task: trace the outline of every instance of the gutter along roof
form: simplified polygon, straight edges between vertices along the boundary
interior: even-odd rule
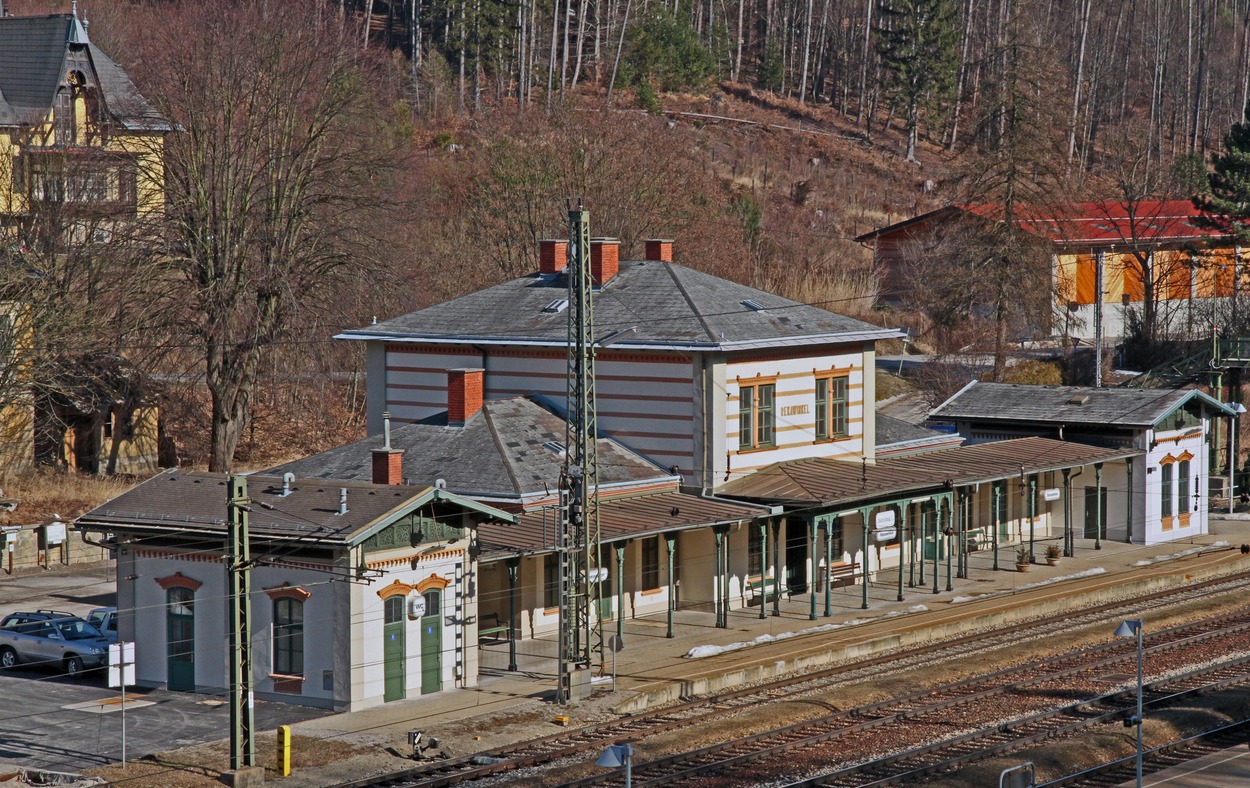
[[[621,262],[619,272],[594,292],[595,330],[602,336],[633,328],[630,335],[612,343],[613,349],[656,350],[739,350],[847,342],[864,342],[899,337],[903,334],[671,263],[645,260]],[[343,332],[335,338],[442,344],[498,344],[564,347],[567,343],[567,313],[544,310],[567,293],[567,277],[561,273],[529,275],[368,327]],[[745,306],[744,301],[752,301],[763,309]]]
[[[723,486],[718,492],[722,496],[796,505],[817,506],[853,505],[883,497],[1006,479],[1019,476],[1123,459],[1144,454],[1139,448],[1109,449],[1037,437],[992,442],[880,461],[872,466],[840,460],[816,458],[777,463]]]

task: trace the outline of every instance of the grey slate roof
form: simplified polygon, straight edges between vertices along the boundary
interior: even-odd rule
[[[391,448],[404,450],[402,475],[408,483],[431,484],[443,478],[448,489],[464,495],[514,498],[557,490],[563,457],[543,444],[565,441],[565,421],[525,397],[485,401],[482,410],[460,427],[447,426],[445,415],[391,429]],[[370,481],[372,477],[372,450],[382,448],[384,438],[380,434],[264,471],[279,476],[287,471],[306,478]],[[600,487],[620,483],[669,480],[669,473],[610,439],[602,438],[598,441]]]
[[[437,501],[455,509],[480,513],[481,518],[512,522],[514,516],[432,487],[393,486],[298,479],[284,497],[281,477],[254,475],[248,477],[249,529],[252,537],[343,546],[355,545],[398,517]],[[225,475],[172,469],[147,480],[75,520],[79,530],[119,530],[188,536],[225,538],[228,520],[226,479]],[[340,489],[348,489],[348,512],[339,515]]]
[[[839,341],[858,341],[900,337],[901,333],[784,298],[676,264],[656,261],[621,261],[619,272],[594,297],[594,323],[597,337],[636,327],[636,332],[613,344],[615,348],[679,347],[697,349],[731,349]],[[568,315],[561,311],[543,312],[544,307],[566,296],[567,280],[563,274],[532,274],[368,327],[344,332],[338,338],[447,342],[566,344]],[[750,299],[766,308],[760,312],[742,304]]]
[[[105,107],[113,121],[127,129],[168,130],[171,126],[139,93],[133,84],[116,63],[87,40],[81,23],[69,14],[42,16],[0,17],[0,126],[41,122],[53,106],[58,89],[64,81],[67,70],[65,61],[72,47],[86,46]]]
[[[1199,390],[1104,388],[985,383],[974,381],[931,412],[931,419],[968,419],[982,421],[1114,425],[1149,427],[1192,399],[1198,399],[1208,406],[1231,416],[1228,408]]]
[[[947,437],[944,433],[919,426],[882,414],[878,412],[875,417],[876,427],[876,445],[882,446]]]

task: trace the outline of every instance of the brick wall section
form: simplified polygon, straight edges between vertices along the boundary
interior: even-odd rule
[[[591,241],[591,271],[593,283],[601,285],[612,279],[619,271],[619,239],[597,238]]]
[[[447,416],[449,424],[462,425],[481,410],[483,399],[484,369],[479,368],[448,369],[448,399]]]
[[[645,259],[655,261],[672,262],[673,258],[673,241],[662,239],[649,239],[645,241]]]
[[[402,463],[403,451],[395,449],[375,449],[372,454],[372,482],[376,484],[397,485],[402,484]]]
[[[539,241],[540,247],[540,272],[546,274],[554,274],[564,269],[567,265],[568,249],[568,240],[550,239],[544,239]]]

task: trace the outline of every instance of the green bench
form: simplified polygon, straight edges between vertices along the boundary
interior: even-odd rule
[[[777,593],[777,584],[774,578],[770,577],[762,577],[747,578],[745,589],[748,594],[748,601],[752,602],[759,597],[761,604],[766,603],[773,595]]]
[[[479,645],[483,639],[490,639],[494,641],[510,641],[512,638],[512,626],[508,623],[502,623],[499,614],[495,613],[489,613],[481,616],[481,623],[486,624],[489,622],[494,622],[489,626],[479,626]]]

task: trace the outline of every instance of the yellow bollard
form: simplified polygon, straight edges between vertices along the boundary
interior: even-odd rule
[[[280,725],[277,729],[277,771],[282,778],[290,775],[290,763],[291,733],[289,725]]]

